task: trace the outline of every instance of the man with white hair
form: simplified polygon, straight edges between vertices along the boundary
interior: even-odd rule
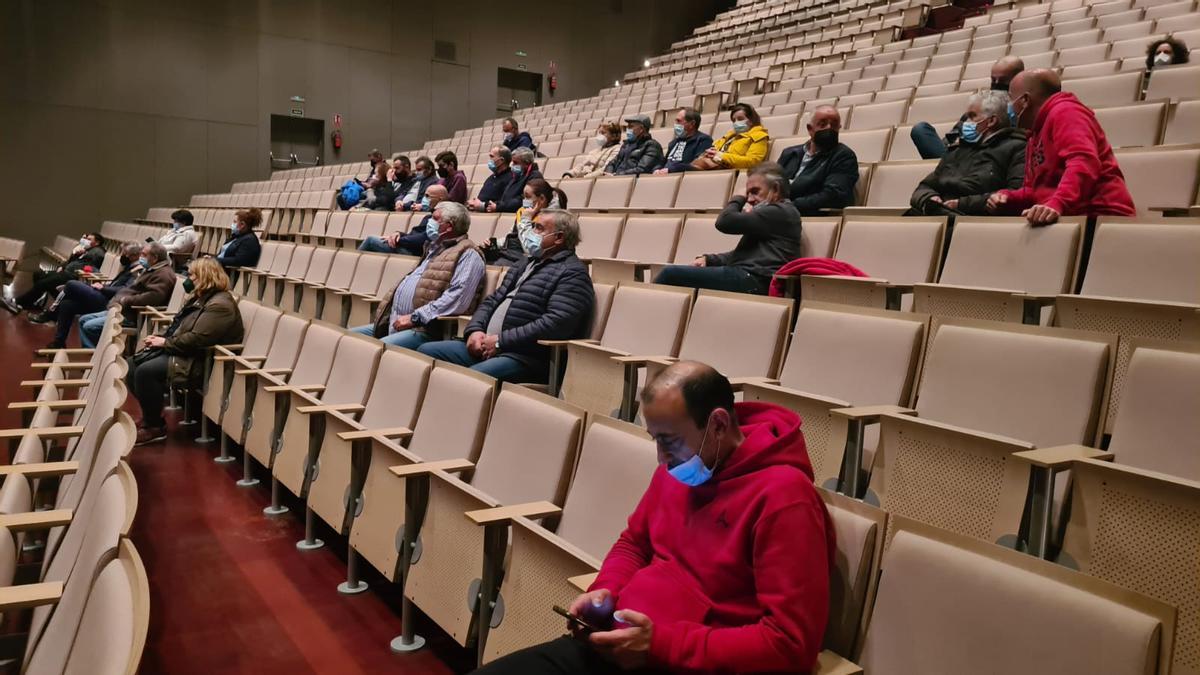
[[[445,201],[438,204],[427,224],[428,245],[422,262],[386,294],[371,324],[352,328],[354,332],[377,338],[387,344],[415,350],[423,344],[440,337],[440,333],[432,330],[429,325],[439,317],[471,313],[480,300],[485,274],[485,262],[476,244],[469,239],[470,215],[464,206],[454,202]]]
[[[975,94],[970,98],[960,133],[932,173],[919,183],[911,198],[912,214],[939,215],[950,212],[972,215],[986,215],[987,198],[998,189],[1019,189],[1023,182],[1025,158],[1026,138],[1021,130],[1012,126],[1007,111],[1010,96],[1004,91],[990,90]]]

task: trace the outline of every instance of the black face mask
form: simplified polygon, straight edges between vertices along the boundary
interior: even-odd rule
[[[812,140],[817,150],[822,151],[827,151],[832,149],[838,145],[838,130],[834,129],[822,129],[814,133]]]
[[[448,178],[450,174],[449,170],[445,168],[439,168],[436,173],[442,178]]]
[[[991,82],[990,89],[993,91],[998,91],[1009,92],[1009,83],[996,79],[992,79]]]

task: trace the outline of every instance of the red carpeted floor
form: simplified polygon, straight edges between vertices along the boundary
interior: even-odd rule
[[[342,596],[335,588],[345,577],[345,541],[326,530],[319,533],[328,546],[318,551],[300,552],[294,544],[303,537],[302,510],[296,505],[284,516],[269,518],[261,512],[269,502],[269,490],[263,485],[247,490],[234,485],[242,464],[220,465],[213,462],[217,447],[192,443],[196,428],[179,427],[173,415],[169,442],[134,449],[130,463],[138,479],[139,501],[132,537],[147,567],[152,595],[151,624],[141,674],[254,674],[361,673],[439,674],[470,671],[473,657],[422,616],[416,628],[431,644],[417,654],[393,655],[387,643],[400,632],[399,592],[376,575],[364,576],[373,589],[357,596]],[[49,341],[52,330],[0,311],[0,341],[4,346],[0,393],[4,401],[28,400],[29,394],[20,390],[19,381],[37,376],[29,366],[34,350]],[[20,423],[3,405],[3,429]],[[138,420],[140,411],[131,395],[127,410]]]

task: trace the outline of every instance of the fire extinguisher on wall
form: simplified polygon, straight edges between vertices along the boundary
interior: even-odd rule
[[[333,122],[334,129],[331,135],[331,141],[332,147],[335,153],[338,153],[342,147],[343,140],[342,142],[341,124],[342,120],[340,114],[335,114]]]
[[[557,79],[557,66],[555,61],[551,61],[549,65],[549,93],[553,96],[558,86]]]

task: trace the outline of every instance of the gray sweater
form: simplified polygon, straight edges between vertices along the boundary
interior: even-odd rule
[[[716,221],[716,229],[722,233],[741,235],[741,239],[733,250],[725,253],[704,255],[706,266],[724,266],[739,267],[756,276],[768,279],[784,264],[802,256],[801,251],[801,217],[795,206],[789,201],[761,204],[751,212],[742,212],[747,199],[743,196],[734,196]]]

